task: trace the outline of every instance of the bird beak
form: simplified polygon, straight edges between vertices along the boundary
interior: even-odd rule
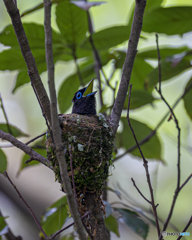
[[[83,95],[83,97],[86,97],[91,95],[95,95],[97,91],[93,92],[92,93],[93,89],[93,87],[94,77],[90,82],[85,91]]]

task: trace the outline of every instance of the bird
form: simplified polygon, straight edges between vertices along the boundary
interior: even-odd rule
[[[91,115],[96,115],[96,108],[95,99],[95,95],[97,91],[93,92],[93,85],[94,79],[92,79],[88,85],[88,86],[79,90],[75,93],[73,98],[72,101],[73,104],[72,113],[73,114]]]

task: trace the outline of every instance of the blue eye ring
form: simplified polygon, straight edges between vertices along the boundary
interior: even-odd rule
[[[76,95],[76,98],[79,99],[82,97],[82,93],[80,92],[79,91]]]

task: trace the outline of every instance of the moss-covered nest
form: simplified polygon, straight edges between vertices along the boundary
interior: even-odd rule
[[[99,116],[92,116],[73,114],[67,114],[65,115],[60,115],[59,118],[60,124],[62,131],[62,138],[64,143],[65,149],[65,157],[67,162],[68,168],[68,173],[71,179],[70,157],[72,158],[72,162],[74,173],[74,178],[75,182],[76,192],[81,193],[96,191],[99,191],[103,188],[104,182],[107,178],[109,174],[109,167],[112,163],[111,159],[113,147],[113,139],[112,132],[107,121],[101,113]],[[48,159],[52,162],[56,178],[61,183],[60,176],[59,165],[57,160],[56,155],[52,146],[52,141],[49,135],[46,143]]]

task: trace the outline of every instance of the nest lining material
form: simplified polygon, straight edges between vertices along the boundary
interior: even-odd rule
[[[72,158],[72,163],[74,172],[74,176],[76,191],[80,193],[99,191],[103,188],[104,181],[107,179],[109,172],[109,166],[112,165],[112,159],[111,161],[113,146],[113,137],[112,132],[107,121],[101,113],[99,116],[92,116],[73,114],[67,114],[59,116],[60,125],[62,130],[62,138],[64,143],[65,149],[65,157],[67,162],[68,168],[68,173],[71,178],[70,159],[70,155]],[[61,182],[60,176],[59,165],[52,145],[52,141],[49,135],[46,146],[47,148],[47,155],[49,160],[51,160],[54,167],[55,176],[57,181]],[[71,150],[71,156],[69,151],[69,147]]]

